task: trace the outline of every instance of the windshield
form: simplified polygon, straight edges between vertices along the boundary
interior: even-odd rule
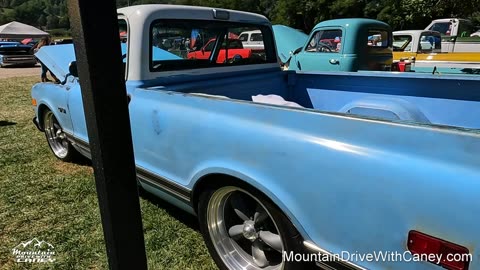
[[[276,63],[277,59],[275,54],[273,42],[273,36],[270,29],[266,26],[218,21],[182,20],[158,20],[151,23],[150,40],[152,49],[150,53],[150,71],[161,71],[189,69],[215,67],[227,65],[239,65],[272,63]],[[241,33],[248,31],[256,31],[261,33],[263,37],[269,37],[261,41],[262,46],[255,49],[245,47],[242,41],[244,37]]]
[[[393,40],[393,50],[396,51],[411,51],[412,43],[411,44],[412,38],[412,36],[410,35],[394,35]]]

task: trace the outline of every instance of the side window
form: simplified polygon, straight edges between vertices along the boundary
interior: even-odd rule
[[[451,35],[452,25],[452,23],[450,22],[443,22],[441,23],[436,23],[431,26],[429,30],[434,31],[440,32],[443,35],[447,35],[447,36]]]
[[[385,48],[389,47],[389,34],[387,31],[383,30],[369,30],[368,33],[367,45],[370,47],[374,47]]]
[[[393,49],[394,51],[405,52],[410,52],[412,47],[412,36],[408,35],[397,35],[393,37]]]
[[[251,33],[250,41],[263,41],[263,38],[261,33],[253,33],[252,35]]]
[[[309,52],[332,53],[336,53],[341,50],[342,34],[342,30],[338,29],[333,30],[321,30],[315,33],[312,37],[307,46],[306,51]]]
[[[232,39],[230,41],[229,39],[228,48],[231,49],[243,49],[243,46],[241,41]],[[225,48],[225,46],[222,47]]]
[[[247,41],[248,37],[248,34],[242,34],[239,36],[239,40],[243,42],[243,41]]]
[[[126,43],[127,41],[127,23],[125,19],[118,19],[119,33],[120,39],[122,43]]]
[[[458,30],[458,36],[463,37],[470,37],[470,35],[474,32],[475,32],[474,26],[466,21],[460,21],[459,27]]]
[[[119,33],[120,38],[121,42],[121,47],[122,59],[123,63],[126,63],[127,59],[127,46],[126,46],[128,35],[128,27],[127,23],[125,19],[118,19]]]
[[[423,34],[420,38],[419,47],[419,51],[428,52],[441,52],[441,37],[430,34]]]
[[[215,41],[213,40],[211,41],[206,45],[204,50],[208,52],[212,51],[215,44]]]

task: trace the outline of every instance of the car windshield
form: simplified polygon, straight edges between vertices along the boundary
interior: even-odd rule
[[[254,25],[246,23],[236,23],[220,21],[180,20],[157,20],[152,23],[150,36],[151,34],[150,71],[161,71],[215,67],[225,65],[239,65],[271,63],[276,63],[277,59],[275,52],[273,36],[270,28],[260,25]],[[240,34],[246,32],[256,31],[262,34],[263,37],[267,37],[261,43],[267,45],[258,50],[253,50],[244,46],[242,42],[243,36]]]
[[[396,51],[411,51],[412,43],[411,45],[412,37],[413,36],[407,35],[394,35],[393,39],[393,50]]]

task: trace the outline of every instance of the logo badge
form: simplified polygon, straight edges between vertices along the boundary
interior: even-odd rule
[[[49,243],[45,241],[41,241],[34,237],[31,241],[22,242],[16,246],[12,249],[12,253],[15,258],[15,261],[21,263],[25,262],[26,263],[47,263],[55,261],[55,253],[54,246]]]

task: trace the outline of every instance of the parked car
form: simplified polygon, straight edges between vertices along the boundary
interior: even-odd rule
[[[236,59],[241,59],[250,58],[252,54],[252,50],[243,48],[242,42],[238,39],[228,39],[228,47],[226,41],[223,42],[217,58],[217,63],[222,63],[227,61],[227,59],[230,61],[236,61]],[[209,59],[214,48],[216,44],[216,39],[210,39],[200,50],[196,51],[189,52],[187,57],[190,59]],[[226,55],[228,50],[228,56]]]
[[[281,60],[287,70],[312,71],[357,71],[361,70],[378,71],[387,71],[391,70],[392,62],[392,32],[389,25],[380,21],[368,19],[354,19],[341,19],[324,21],[316,25],[308,36],[295,29],[281,25],[274,25],[273,27],[280,60]]]
[[[280,71],[271,23],[262,15],[203,7],[164,5],[142,5],[118,9],[119,19],[136,38],[129,38],[128,47],[124,42],[126,90],[129,97],[129,111],[138,182],[142,188],[198,217],[201,232],[212,257],[220,269],[304,269],[314,263],[322,269],[412,269],[419,270],[480,269],[480,227],[478,195],[480,191],[480,97],[478,93],[480,81],[468,76],[447,77],[379,72],[310,72]],[[34,123],[46,136],[47,143],[56,157],[67,162],[79,154],[90,157],[90,149],[73,45],[43,46],[36,54],[64,84],[39,83],[33,86],[32,93],[35,114]],[[221,46],[213,46],[209,59],[194,61],[168,53],[154,55],[153,33],[173,30],[190,38],[192,32],[223,38],[231,28],[235,30],[251,26],[262,31],[266,57],[253,62],[226,63],[220,58]],[[367,259],[381,251],[388,259]],[[369,32],[365,31],[360,43],[367,44]],[[417,259],[435,256],[441,260]]]
[[[18,66],[22,65],[27,66],[36,66],[37,61],[33,54],[31,46],[27,45],[20,44],[19,42],[7,43],[9,42],[0,42],[0,67],[13,66]]]
[[[254,30],[252,31],[247,31],[240,33],[239,37],[238,39],[242,42],[243,48],[255,50],[262,50],[264,49],[263,38],[262,34],[260,30]]]

